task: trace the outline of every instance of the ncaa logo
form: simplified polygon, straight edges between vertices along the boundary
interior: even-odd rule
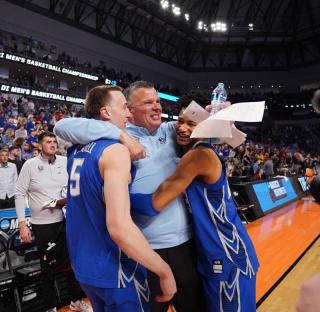
[[[4,231],[5,231],[9,230],[10,226],[10,223],[8,219],[3,219],[2,221],[1,219],[0,225],[0,229]]]

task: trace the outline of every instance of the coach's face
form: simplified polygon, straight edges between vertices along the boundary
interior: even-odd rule
[[[161,124],[161,117],[162,109],[157,91],[153,88],[138,88],[132,92],[128,102],[128,106],[132,116],[130,119],[131,122],[137,126],[145,128],[151,133],[158,129]]]

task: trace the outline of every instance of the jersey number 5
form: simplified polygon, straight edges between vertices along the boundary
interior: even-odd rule
[[[75,158],[73,161],[72,167],[70,175],[70,195],[73,196],[79,196],[80,194],[80,173],[76,171],[79,167],[80,169],[83,164],[84,160],[83,158]]]

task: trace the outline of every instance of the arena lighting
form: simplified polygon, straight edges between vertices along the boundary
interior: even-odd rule
[[[190,19],[190,17],[188,13],[185,13],[184,16],[186,21],[189,21]]]
[[[181,10],[180,7],[178,7],[173,4],[172,5],[172,13],[175,15],[179,16],[181,14]]]
[[[163,99],[171,101],[176,102],[178,101],[179,97],[173,96],[165,93],[159,92],[158,91],[158,96]]]
[[[203,28],[203,22],[201,21],[198,22],[198,28],[197,26],[198,30],[202,30]]]
[[[215,22],[217,23],[211,23],[211,30],[214,32],[226,32],[227,30],[227,24],[225,23],[219,22]]]
[[[168,9],[170,5],[169,2],[170,1],[165,0],[161,0],[160,2],[161,6],[164,10]]]
[[[254,27],[253,29],[254,25],[253,23],[249,23],[248,25],[249,29],[249,31],[253,31]]]

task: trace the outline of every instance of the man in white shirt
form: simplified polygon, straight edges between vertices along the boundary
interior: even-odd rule
[[[15,192],[15,188],[18,177],[16,165],[8,161],[9,157],[9,152],[5,149],[0,151],[0,209],[9,208],[14,208],[15,206],[14,196]]]
[[[25,162],[21,170],[17,183],[15,196],[16,210],[18,218],[21,240],[25,242],[31,242],[32,239],[31,232],[26,223],[25,218],[25,200],[28,199],[31,216],[32,229],[40,256],[42,270],[43,292],[45,298],[46,311],[55,312],[57,304],[54,289],[54,277],[57,270],[47,267],[44,259],[46,250],[56,239],[59,232],[65,232],[65,225],[62,208],[65,204],[66,200],[62,195],[68,182],[68,176],[66,166],[67,161],[66,157],[56,155],[58,148],[56,137],[52,132],[44,132],[39,135],[39,146],[41,150],[41,154]],[[93,311],[81,300],[82,292],[72,273],[68,274],[69,280],[68,279],[71,300],[70,309],[74,311]]]

